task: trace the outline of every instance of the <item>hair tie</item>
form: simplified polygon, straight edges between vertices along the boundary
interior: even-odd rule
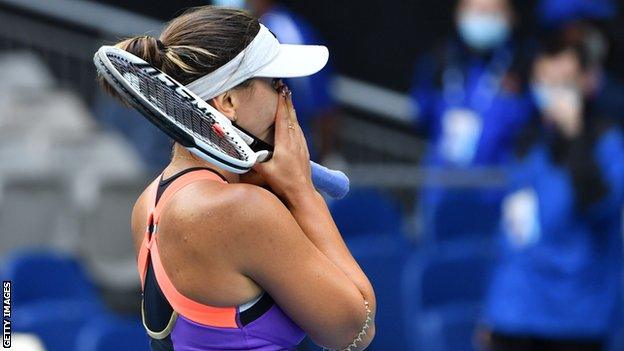
[[[156,39],[157,48],[161,51],[162,51],[166,50],[166,46],[164,44],[160,39]]]

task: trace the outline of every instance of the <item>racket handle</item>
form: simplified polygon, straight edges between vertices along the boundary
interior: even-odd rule
[[[310,163],[312,180],[316,188],[322,191],[333,198],[339,199],[344,197],[349,191],[349,179],[342,171],[333,170],[311,161]]]

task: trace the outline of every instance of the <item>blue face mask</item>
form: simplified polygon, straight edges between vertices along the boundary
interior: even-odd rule
[[[500,15],[485,14],[469,12],[460,16],[458,27],[460,35],[467,45],[476,50],[490,50],[504,43],[508,38],[510,34],[510,26],[506,19]]]
[[[550,86],[539,83],[532,83],[530,89],[534,102],[538,109],[543,112],[545,111],[556,102],[556,99],[565,99],[566,102],[570,104],[580,104],[582,101],[582,96],[580,91],[577,87],[571,86]]]
[[[550,97],[551,95],[548,87],[544,86],[543,84],[533,83],[530,89],[533,100],[538,109],[542,111],[546,110],[550,104],[551,99]]]
[[[245,0],[215,0],[211,3],[216,6],[217,6],[233,8],[244,9],[246,8],[246,4]]]

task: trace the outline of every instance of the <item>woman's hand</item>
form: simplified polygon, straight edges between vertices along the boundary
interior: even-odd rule
[[[260,174],[269,185],[275,194],[290,203],[295,201],[302,196],[306,197],[315,192],[311,179],[310,158],[305,138],[298,122],[292,101],[292,96],[289,90],[285,87],[278,92],[278,103],[275,124],[275,136],[273,157],[268,161],[256,164],[253,169]]]
[[[581,133],[583,126],[582,115],[583,111],[582,98],[578,91],[567,89],[558,89],[554,91],[553,101],[546,111],[546,116],[559,130],[564,136],[571,139],[577,136]]]

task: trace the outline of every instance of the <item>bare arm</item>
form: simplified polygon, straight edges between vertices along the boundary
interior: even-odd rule
[[[302,230],[310,240],[332,263],[337,266],[356,287],[368,305],[371,312],[373,322],[376,309],[376,303],[373,288],[369,281],[349,251],[334,222],[323,198],[316,192],[310,196],[302,198],[289,204],[290,211]],[[374,333],[367,333],[364,344],[368,345],[372,340]]]
[[[298,227],[319,252],[337,268],[350,282],[358,290],[360,297],[360,306],[364,312],[364,302],[368,303],[371,313],[374,317],[376,305],[373,289],[370,283],[348,250],[333,220],[323,199],[314,188],[311,181],[309,165],[309,155],[303,134],[297,122],[292,102],[288,96],[279,104],[276,122],[275,141],[275,151],[272,159],[265,163],[257,165],[256,169],[270,185],[273,190],[284,202]],[[368,345],[372,339],[373,333],[369,333],[361,344]],[[365,317],[360,320],[360,326],[364,325]]]
[[[295,201],[291,201],[288,206],[290,211],[302,230],[314,245],[338,267],[342,270],[345,274],[356,286],[364,298],[372,307],[373,312],[376,305],[373,289],[369,281],[349,251],[333,220],[324,200],[320,194],[316,191],[309,195],[301,197]]]
[[[366,280],[362,284],[367,286],[371,294],[370,302],[347,273],[318,248],[301,229],[297,222],[286,207],[272,194],[262,188],[248,187],[240,197],[246,205],[238,207],[235,211],[241,211],[236,231],[238,255],[240,272],[254,280],[265,289],[295,322],[307,332],[315,343],[328,348],[342,349],[352,342],[361,331],[366,318],[365,299],[369,304],[369,308],[374,309],[374,299],[370,285]],[[370,342],[374,334],[374,325],[372,321],[366,335],[354,350],[364,349]],[[351,257],[354,267],[350,266],[344,268],[359,270]]]

